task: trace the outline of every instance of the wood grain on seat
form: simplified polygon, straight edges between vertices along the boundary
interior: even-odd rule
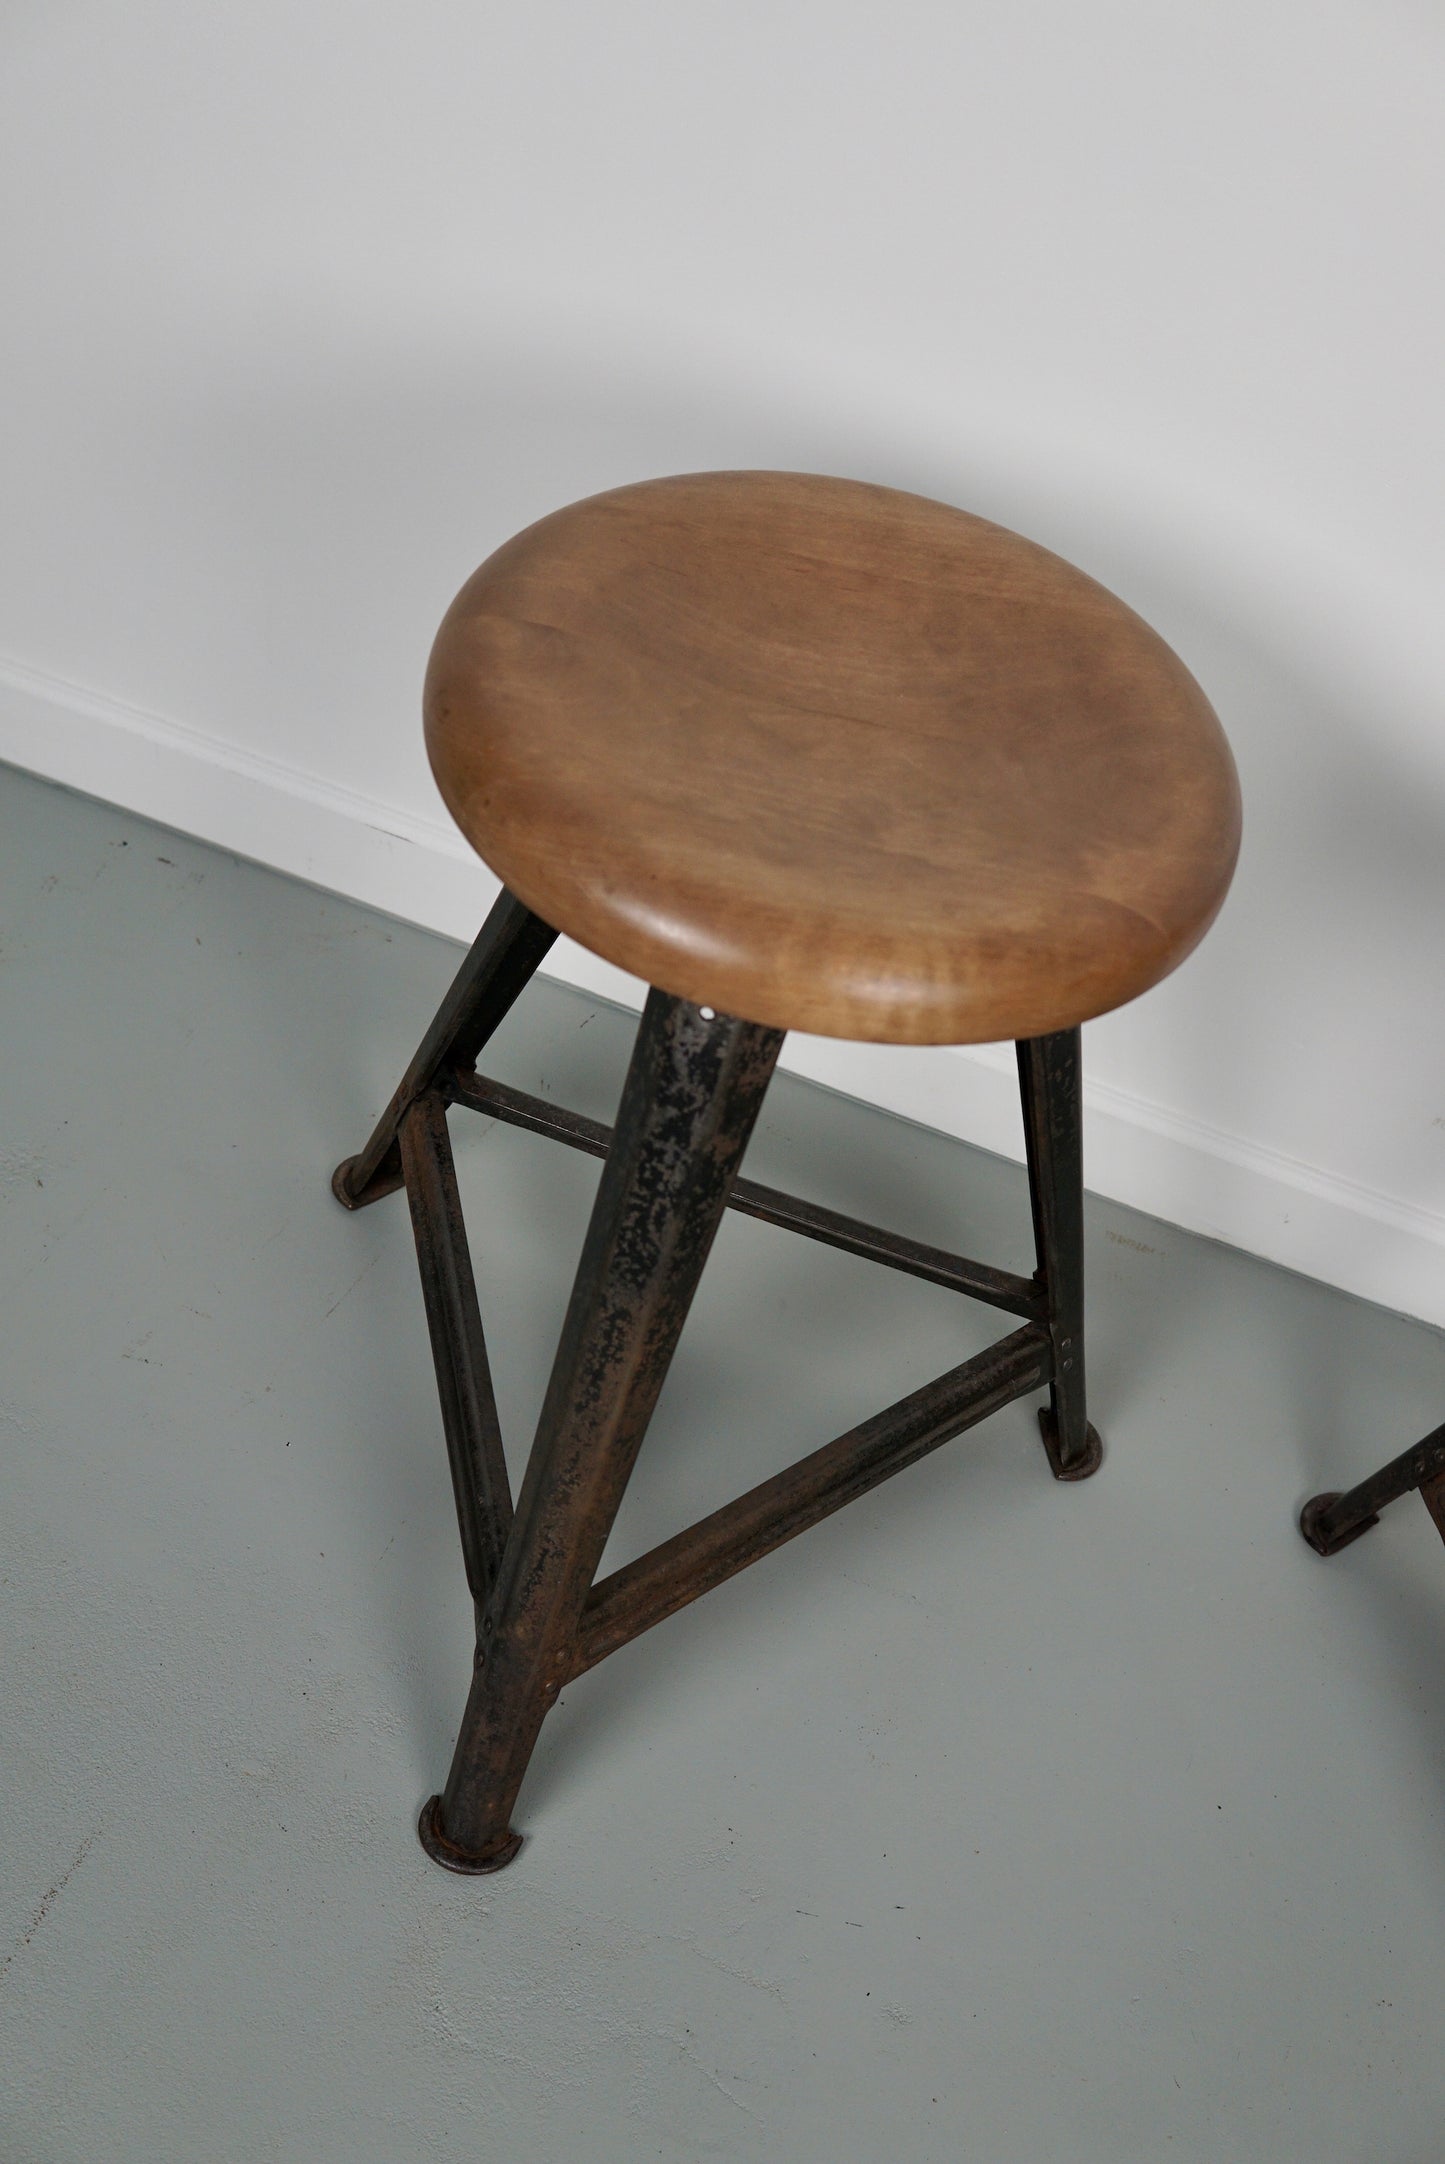
[[[649,482],[601,495],[548,516],[500,548],[460,591],[434,645],[424,698],[428,749],[442,795],[475,850],[534,912],[596,953],[672,993],[768,1025],[859,1039],[915,1043],[986,1041],[1054,1032],[1125,1002],[1165,976],[1198,942],[1224,898],[1238,850],[1240,807],[1234,766],[1217,718],[1179,659],[1130,609],[1085,575],[1020,536],[933,501],[863,484],[790,474],[725,472]]]

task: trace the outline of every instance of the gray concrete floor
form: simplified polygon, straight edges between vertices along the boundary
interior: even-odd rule
[[[518,1813],[529,1840],[508,1874],[459,1882],[425,1860],[412,1821],[446,1767],[469,1672],[469,1623],[404,1202],[346,1217],[326,1186],[332,1163],[359,1144],[456,963],[452,947],[95,804],[4,773],[0,1311],[5,1321],[0,2149],[8,2164],[405,2164],[431,2159],[983,2160],[987,2164],[1183,2159],[1437,2164],[1445,2084],[1437,2031],[1445,1916],[1445,1554],[1415,1500],[1334,1563],[1317,1561],[1293,1529],[1302,1496],[1360,1474],[1440,1418],[1445,1369],[1437,1334],[1114,1206],[1089,1203],[1093,1410],[1109,1449],[1101,1477],[1075,1490],[1049,1480],[1028,1403],[1015,1406],[625,1650],[568,1691],[547,1726]],[[610,1552],[619,1561],[998,1334],[986,1311],[740,1219],[727,1222]],[[996,1261],[1027,1267],[1025,1183],[1016,1167],[783,1078],[748,1159],[755,1174]],[[597,1175],[590,1160],[458,1113],[454,1122],[506,1432],[525,1446]],[[496,1041],[493,1072],[606,1116],[626,1057],[627,1019],[568,990],[539,984]]]

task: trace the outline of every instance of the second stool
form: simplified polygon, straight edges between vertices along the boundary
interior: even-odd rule
[[[420,1835],[431,1856],[456,1871],[495,1871],[517,1853],[512,1810],[544,1716],[568,1680],[750,1562],[1013,1399],[1048,1388],[1042,1436],[1056,1478],[1083,1479],[1101,1458],[1085,1403],[1079,1024],[1145,991],[1186,957],[1223,902],[1239,844],[1238,782],[1218,720],[1180,661],[1136,615],[1088,577],[1021,537],[935,502],[863,484],[777,473],[716,473],[639,484],[558,511],[504,545],[462,589],[437,634],[424,692],[428,755],[460,830],[504,883],[498,901],[369,1143],[334,1174],[336,1196],[353,1210],[405,1185],[411,1208],[477,1635],[474,1677],[447,1785],[423,1810]],[[594,1576],[723,1211],[730,1206],[989,1303],[1016,1320],[1004,1339],[599,1583]],[[787,1029],[900,1045],[1016,1041],[1038,1265],[1027,1279],[929,1247],[743,1180],[741,1161]],[[448,1137],[449,1107],[472,1108],[606,1158],[526,1476],[512,1498]],[[613,1130],[478,1075],[477,1059],[561,931],[651,985]]]

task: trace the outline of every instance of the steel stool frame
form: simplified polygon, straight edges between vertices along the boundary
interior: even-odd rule
[[[648,997],[613,1129],[476,1074],[479,1055],[547,955],[556,933],[504,889],[366,1147],[335,1170],[333,1193],[353,1211],[405,1186],[410,1206],[477,1638],[473,1680],[447,1784],[423,1809],[418,1834],[432,1858],[456,1872],[500,1870],[521,1846],[510,1816],[544,1717],[564,1685],[636,1635],[1009,1402],[1047,1386],[1051,1401],[1038,1415],[1051,1468],[1061,1481],[1088,1478],[1103,1455],[1085,1403],[1079,1030],[1019,1042],[1017,1050],[1038,1269],[1029,1279],[973,1262],[737,1177],[784,1035],[653,990]],[[982,1301],[1022,1319],[1011,1334],[603,1580],[594,1577],[714,1237],[728,1206]],[[533,1448],[513,1504],[450,1143],[446,1113],[455,1103],[603,1157],[604,1167]]]

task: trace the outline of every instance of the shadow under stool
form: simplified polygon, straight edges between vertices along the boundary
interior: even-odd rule
[[[1039,546],[945,505],[876,487],[810,476],[731,472],[644,482],[559,510],[498,549],[461,591],[440,627],[425,682],[426,744],[440,790],[461,830],[504,887],[370,1142],[334,1174],[336,1197],[354,1210],[404,1186],[409,1198],[477,1636],[473,1679],[446,1788],[423,1809],[419,1832],[430,1855],[458,1872],[498,1870],[520,1847],[511,1814],[544,1717],[567,1682],[712,1586],[1005,1404],[1046,1388],[1042,1438],[1055,1477],[1081,1480],[1101,1462],[1085,1396],[1079,1024],[1147,990],[1190,952],[1222,904],[1238,851],[1240,798],[1227,744],[1205,697],[1170,649],[1117,598]],[[729,1206],[988,1303],[1015,1320],[1002,1340],[600,1582],[595,1574],[718,1226]],[[1016,1041],[1038,1268],[1027,1278],[929,1247],[742,1179],[742,1158],[787,1030],[901,1045]],[[454,1104],[551,1136],[606,1160],[530,1457],[513,1502],[447,1130]],[[477,1060],[560,932],[651,985],[613,1129],[484,1078]]]

